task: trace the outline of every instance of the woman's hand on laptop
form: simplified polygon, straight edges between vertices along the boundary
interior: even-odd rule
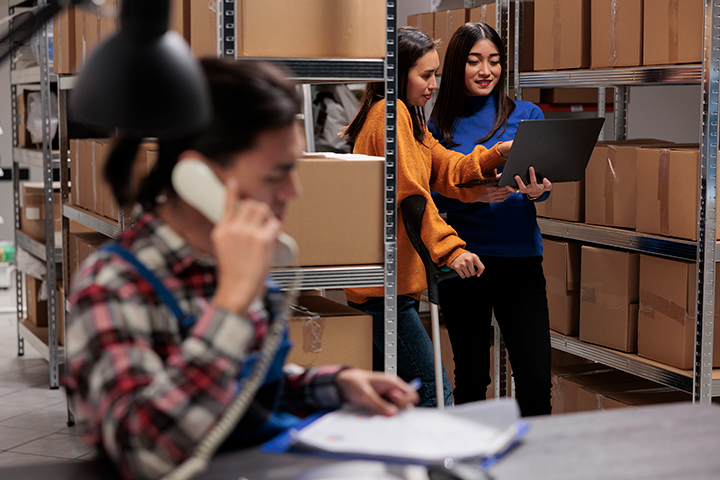
[[[519,175],[514,176],[518,186],[518,192],[527,195],[529,200],[535,200],[542,196],[546,192],[550,192],[552,189],[552,183],[547,178],[543,178],[542,182],[538,183],[534,168],[530,165],[529,170],[530,184],[526,186]]]

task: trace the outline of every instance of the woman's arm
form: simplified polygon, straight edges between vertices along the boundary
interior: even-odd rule
[[[483,190],[482,185],[471,188],[457,187],[461,184],[485,181],[492,181],[496,179],[496,168],[504,163],[512,142],[501,142],[489,150],[478,144],[471,153],[467,155],[444,148],[428,131],[424,143],[431,150],[432,166],[432,172],[430,183],[432,189],[445,196],[457,199],[464,202],[471,202],[477,200]]]

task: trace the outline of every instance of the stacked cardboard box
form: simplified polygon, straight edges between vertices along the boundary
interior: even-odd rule
[[[45,243],[46,239],[46,218],[44,188],[43,182],[22,182],[20,185],[21,231],[31,238],[40,242]],[[61,205],[60,182],[53,182],[54,195],[53,200],[54,227],[55,235],[54,241],[57,246],[62,244],[61,232],[62,226]]]
[[[587,223],[633,229],[636,227],[637,208],[638,198],[637,194],[638,186],[637,161],[638,151],[641,147],[663,144],[661,140],[632,140],[621,142],[602,142],[596,146],[591,157],[586,170],[586,186],[585,219]]]
[[[581,244],[577,242],[556,241],[545,238],[543,242],[543,267],[547,284],[547,294],[550,324],[550,328],[565,335],[579,335],[580,298],[581,256]]]
[[[638,354],[656,361],[681,369],[692,369],[695,362],[694,354],[696,317],[696,264],[645,255],[641,255],[640,262],[639,298],[640,304],[638,323]],[[720,367],[720,329],[714,329],[713,346],[713,367]],[[717,304],[720,293],[716,291],[714,302]],[[720,318],[720,312],[715,312],[715,319]]]
[[[523,8],[521,24],[522,26],[521,38],[523,47],[521,51],[520,66],[521,71],[533,71],[534,39],[534,3],[530,2],[523,2]],[[496,3],[493,1],[470,9],[469,16],[469,21],[475,23],[486,23],[498,32]],[[515,48],[514,42],[515,32],[515,24],[513,20],[515,9],[515,2],[510,2],[509,7],[511,17],[509,37],[510,39],[507,46],[507,55],[511,65],[513,65]],[[523,93],[525,97],[525,90]]]
[[[586,246],[582,246],[581,294],[579,331],[580,340],[626,352],[635,352],[637,348],[639,254]]]
[[[535,0],[535,21],[534,66],[535,70],[551,70],[585,68],[590,67],[590,0]]]
[[[71,184],[75,186],[71,192],[70,201],[75,205],[97,214],[117,221],[119,217],[118,207],[111,190],[104,178],[104,163],[112,147],[112,141],[108,139],[75,139],[70,141],[70,172]],[[153,141],[142,142],[139,149],[132,176],[132,184],[137,187],[153,166],[157,156],[157,144]]]
[[[317,295],[299,297],[298,302],[300,308],[289,321],[289,337],[293,345],[285,362],[296,364],[306,368],[319,365],[334,364],[345,364],[372,371],[373,344],[372,339],[372,317],[352,308]]]
[[[26,274],[25,279],[26,318],[24,321],[26,326],[34,327],[40,330],[39,338],[48,338],[48,306],[47,297],[46,284],[41,280]],[[62,280],[58,278],[56,294],[58,317],[58,339],[60,345],[64,344],[64,308],[61,308],[63,296],[63,287]]]
[[[591,68],[629,67],[642,65],[643,8],[643,0],[592,0],[591,9]]]
[[[81,233],[77,234],[71,233],[69,239],[69,276],[71,283],[82,264],[91,254],[95,252],[100,245],[108,241],[108,237],[98,233]]]
[[[699,162],[699,150],[695,148],[683,148],[675,145],[671,148],[641,148],[637,154],[637,232],[671,236],[696,241],[697,237],[697,229]]]
[[[374,264],[383,263],[383,193],[384,159],[380,157],[358,156],[349,157],[332,154],[309,154],[298,162],[298,175],[304,193],[290,204],[283,224],[283,230],[297,241],[300,246],[298,264],[304,266],[320,266]]]
[[[434,13],[423,13],[421,14],[409,15],[407,19],[407,25],[418,28],[421,31],[426,34],[431,38],[435,38],[434,19]]]
[[[535,203],[536,210],[538,216],[575,222],[583,222],[585,217],[585,179],[578,182],[571,182],[554,184],[552,192],[548,199],[542,202]]]
[[[289,2],[282,0],[240,0],[235,3],[238,15],[237,42],[237,55],[246,57],[339,58],[381,58],[385,56],[385,0],[308,0],[301,2]],[[200,2],[185,0],[190,6],[190,44],[197,55],[217,55],[217,14],[210,8],[214,2]]]
[[[704,14],[703,10],[705,2],[701,0],[644,0],[643,57],[643,65],[658,65],[692,63],[700,63],[703,59],[703,22]]]
[[[456,30],[469,21],[469,9],[462,9],[448,10],[436,12],[434,24],[435,32],[435,38],[439,41],[438,50],[440,61],[440,66],[441,72],[448,44],[452,35]]]

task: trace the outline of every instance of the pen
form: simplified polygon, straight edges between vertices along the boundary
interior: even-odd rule
[[[420,378],[416,378],[409,382],[409,385],[413,391],[417,391],[422,385],[422,382]]]

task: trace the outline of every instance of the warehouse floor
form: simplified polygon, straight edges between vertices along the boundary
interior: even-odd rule
[[[67,412],[65,391],[61,388],[54,390],[49,389],[48,363],[26,342],[25,357],[17,357],[17,328],[14,314],[0,314],[0,468],[14,466],[43,463],[77,461],[90,458],[94,455],[89,447],[84,445],[75,427],[67,427]]]

